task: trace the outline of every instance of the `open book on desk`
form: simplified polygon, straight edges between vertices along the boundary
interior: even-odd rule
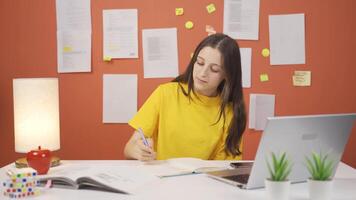
[[[141,171],[141,169],[135,166],[112,166],[102,165],[87,167],[89,166],[71,165],[68,166],[58,166],[63,168],[62,169],[51,172],[52,168],[48,175],[39,176],[38,181],[40,185],[45,185],[49,179],[52,181],[52,187],[75,189],[87,189],[96,190],[119,193],[128,194],[132,194],[137,192],[137,190],[154,181],[159,179],[155,176],[151,175]]]
[[[145,162],[143,168],[146,172],[161,178],[183,175],[202,173],[213,171],[220,170],[229,168],[229,164],[225,162],[219,162],[208,160],[204,160],[197,158],[193,158],[186,157],[182,158],[176,158],[165,160],[161,160]]]

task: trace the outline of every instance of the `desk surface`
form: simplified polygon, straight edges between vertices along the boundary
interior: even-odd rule
[[[28,198],[35,200],[55,200],[59,199],[74,200],[82,200],[99,199],[103,200],[122,199],[150,199],[154,200],[163,199],[175,199],[179,200],[186,199],[222,199],[226,200],[230,199],[249,200],[266,199],[266,194],[264,189],[250,190],[243,190],[233,186],[215,180],[207,177],[203,174],[196,174],[192,175],[165,178],[148,186],[145,190],[133,195],[129,195],[87,190],[76,190],[52,188],[42,191],[40,196]],[[334,180],[333,195],[332,200],[356,200],[356,169],[340,162]],[[92,165],[100,167],[100,164],[125,165],[132,165],[139,164],[139,161],[115,160],[105,161],[62,161],[62,166],[68,163],[82,165]],[[308,194],[307,183],[291,184],[290,200],[308,200]],[[0,169],[0,180],[3,181],[6,177],[6,170],[14,167],[13,163]],[[214,162],[224,162],[228,165],[229,161],[211,161]],[[8,199],[1,195],[0,199]]]

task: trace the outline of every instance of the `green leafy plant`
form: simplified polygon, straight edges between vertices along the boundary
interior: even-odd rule
[[[308,157],[306,157],[306,162],[308,170],[311,176],[311,179],[315,180],[326,181],[324,180],[329,180],[332,174],[334,166],[334,161],[329,158],[327,153],[324,155],[321,153],[318,154],[314,152],[312,152],[312,154],[310,158]]]
[[[276,155],[273,151],[271,154],[272,159],[272,163],[271,163],[267,161],[268,171],[269,169],[270,178],[268,178],[272,181],[286,181],[288,176],[291,172],[292,168],[292,166],[291,162],[287,159],[286,154],[286,152],[285,152],[280,156],[276,156]]]

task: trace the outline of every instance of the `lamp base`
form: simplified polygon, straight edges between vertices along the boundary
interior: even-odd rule
[[[15,161],[15,164],[16,168],[24,168],[29,167],[27,162],[26,157],[22,157],[24,158],[20,158]],[[51,167],[55,167],[60,165],[60,158],[55,156],[52,156],[51,159]]]

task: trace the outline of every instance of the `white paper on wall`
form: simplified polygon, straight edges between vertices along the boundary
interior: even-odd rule
[[[91,14],[90,10],[91,10],[90,0],[56,0],[56,12],[57,26],[57,30],[70,30],[68,31],[75,30],[91,30]]]
[[[104,53],[103,57],[116,58],[138,58],[138,13],[137,9],[114,9],[112,10],[103,10],[103,53]]]
[[[240,48],[241,59],[242,75],[242,84],[243,88],[250,88],[251,86],[251,67],[252,53],[251,48]]]
[[[178,60],[177,37],[177,28],[165,28],[163,29],[146,29],[142,31],[143,51],[144,73],[144,78],[153,78],[170,77],[174,77],[178,76]]]
[[[223,32],[228,35],[235,39],[250,40],[258,40],[259,28],[259,10],[260,0],[224,0],[224,15],[223,28]]]
[[[127,123],[134,116],[137,111],[137,74],[104,74],[103,77],[103,123]]]
[[[275,107],[275,95],[267,94],[250,94],[250,98],[249,119],[249,128],[257,130],[264,130],[267,121],[267,117],[273,117],[275,112],[274,113]]]
[[[56,0],[56,8],[57,30],[57,67],[58,73],[81,72],[91,72],[91,9],[90,0]]]
[[[286,15],[269,15],[269,29],[270,51],[270,64],[273,65],[303,64],[305,64],[305,18],[304,14],[290,14]]]
[[[59,73],[80,72],[91,72],[91,31],[57,31],[57,67]]]

